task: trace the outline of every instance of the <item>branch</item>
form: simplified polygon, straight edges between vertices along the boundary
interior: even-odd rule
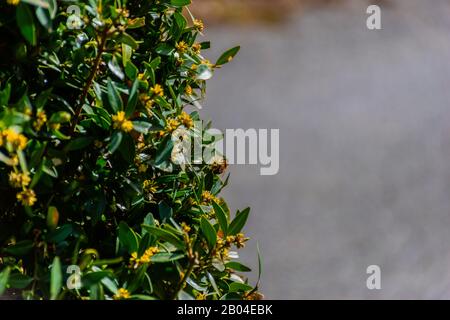
[[[105,28],[102,33],[101,38],[99,42],[99,47],[98,52],[93,65],[91,71],[84,87],[76,108],[74,120],[73,121],[69,133],[70,136],[72,136],[75,130],[77,124],[78,124],[82,109],[84,103],[90,88],[95,78],[99,66],[101,61],[101,57],[104,52],[107,39],[108,32],[108,28]]]

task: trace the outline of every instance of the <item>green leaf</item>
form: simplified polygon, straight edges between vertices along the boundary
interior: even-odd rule
[[[174,234],[166,230],[159,228],[155,226],[146,225],[142,225],[142,228],[152,235],[153,235],[160,240],[163,240],[168,242],[174,245],[179,248],[184,248],[184,245],[182,241]]]
[[[216,231],[213,226],[212,226],[208,220],[202,217],[201,219],[200,226],[203,233],[204,234],[210,248],[212,248],[215,246],[217,239],[217,235]]]
[[[250,208],[245,208],[242,212],[238,212],[235,218],[231,223],[228,229],[228,234],[231,235],[235,235],[241,231],[245,224],[248,218],[250,210]]]
[[[61,265],[59,257],[55,257],[53,261],[51,269],[50,290],[50,299],[52,300],[56,300],[61,290],[62,284],[62,272]]]
[[[155,263],[163,263],[175,261],[181,259],[185,257],[185,254],[183,253],[157,253],[151,257],[151,261]]]
[[[229,292],[237,292],[241,291],[242,292],[246,292],[251,290],[254,288],[249,285],[243,283],[235,282],[234,282],[229,285]]]
[[[238,262],[233,261],[225,264],[225,265],[227,268],[242,272],[250,272],[251,270],[250,268]]]
[[[123,137],[123,133],[119,131],[116,131],[112,134],[111,139],[111,140],[108,146],[108,151],[112,154],[118,149],[121,144]]]
[[[136,150],[135,145],[133,138],[129,135],[124,135],[122,141],[122,142],[119,147],[119,151],[122,158],[130,164],[134,162]]]
[[[0,274],[0,297],[5,292],[6,288],[6,287],[8,283],[10,272],[11,271],[9,267],[6,267]]]
[[[170,136],[167,136],[157,151],[155,159],[155,165],[158,165],[162,163],[170,157],[174,145],[172,140]]]
[[[132,49],[129,45],[122,43],[122,64],[125,68],[130,61],[132,54]]]
[[[162,55],[169,55],[174,51],[174,47],[166,43],[162,43],[158,45],[155,50],[157,54]]]
[[[109,271],[98,271],[96,272],[92,272],[88,273],[83,276],[82,281],[84,287],[89,287],[96,284],[101,283],[104,278],[107,278],[111,276],[111,272]]]
[[[94,138],[92,137],[81,137],[74,139],[69,142],[64,149],[67,153],[69,151],[73,151],[83,149],[90,145],[94,140]]]
[[[120,244],[122,245],[125,250],[129,253],[137,252],[139,246],[138,243],[138,239],[134,231],[123,221],[121,221],[119,225],[119,229],[118,234]]]
[[[123,109],[123,103],[118,91],[112,82],[111,79],[108,78],[107,90],[108,94],[108,100],[113,112],[117,113],[119,111]]]
[[[50,9],[50,6],[54,4],[48,2],[44,0],[21,0],[22,2],[30,4],[38,7]],[[51,0],[50,2],[52,2]]]
[[[145,17],[140,17],[136,18],[128,20],[128,24],[127,27],[128,29],[132,29],[139,28],[145,26]]]
[[[64,224],[48,235],[47,240],[49,242],[59,243],[65,240],[73,231],[73,226],[70,224]]]
[[[226,214],[223,209],[217,202],[213,201],[212,206],[213,204],[214,211],[216,214],[217,219],[219,223],[220,227],[226,236],[228,231],[228,219]]]
[[[47,226],[48,226],[50,230],[54,230],[57,226],[59,221],[59,212],[57,208],[53,206],[49,206],[47,212]]]
[[[181,7],[186,6],[191,4],[191,0],[170,0],[170,4],[175,7]]]
[[[122,33],[119,37],[119,41],[129,46],[133,49],[137,49],[139,46],[136,40],[130,35],[126,33]]]
[[[240,50],[240,46],[236,46],[236,47],[230,49],[223,53],[219,58],[216,63],[217,66],[222,65],[227,63],[230,62],[239,51]]]
[[[10,274],[8,282],[9,286],[16,289],[23,289],[27,287],[32,283],[33,279],[33,278],[30,277],[22,274],[16,273],[18,274]]]
[[[15,256],[23,256],[30,252],[33,247],[33,242],[30,240],[25,240],[21,241],[16,243],[16,244],[9,246],[4,249],[4,252]]]
[[[173,209],[164,202],[162,201],[158,204],[159,214],[162,224],[163,223],[165,222],[172,217],[173,213]]]
[[[20,3],[17,7],[16,14],[17,23],[19,27],[20,31],[26,40],[34,47],[37,43],[37,37],[36,28],[33,17],[32,13],[28,5]]]
[[[138,100],[139,90],[139,80],[136,78],[131,89],[130,90],[126,111],[126,116],[129,117],[133,114]]]

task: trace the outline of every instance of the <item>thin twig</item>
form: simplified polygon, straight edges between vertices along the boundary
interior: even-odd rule
[[[105,28],[102,33],[101,38],[99,42],[99,46],[97,55],[93,64],[91,72],[87,80],[77,105],[75,115],[69,133],[70,136],[72,136],[78,123],[84,103],[90,88],[94,80],[99,67],[101,61],[101,57],[104,52],[107,39],[108,32],[108,28]]]

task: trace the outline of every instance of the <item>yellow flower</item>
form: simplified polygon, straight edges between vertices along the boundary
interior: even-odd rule
[[[191,227],[190,227],[184,222],[182,222],[181,225],[182,230],[186,233],[189,233],[191,231]]]
[[[166,129],[167,130],[165,131],[172,132],[177,129],[180,125],[180,122],[176,119],[170,119],[167,122]]]
[[[121,299],[129,299],[130,297],[130,295],[129,291],[123,288],[119,288],[115,296],[114,295],[114,299],[118,300]]]
[[[202,293],[200,293],[196,295],[196,300],[206,300],[206,294]]]
[[[37,114],[36,120],[34,121],[33,125],[35,129],[35,130],[39,131],[42,127],[47,121],[47,117],[44,111],[38,111]]]
[[[194,123],[190,116],[190,115],[183,111],[178,117],[178,119],[181,123],[182,124],[188,129],[189,129],[194,126],[193,125]]]
[[[10,6],[11,5],[17,6],[20,2],[20,0],[7,0],[7,2]]]
[[[191,95],[193,94],[193,90],[191,86],[189,85],[188,84],[185,88],[185,92],[187,95]]]
[[[249,238],[246,238],[244,234],[242,233],[238,233],[235,238],[235,243],[237,248],[243,248],[245,246],[245,242],[249,240]]]
[[[13,166],[17,166],[19,163],[19,159],[17,155],[13,155],[10,159],[10,161],[9,165]]]
[[[158,84],[154,84],[156,85],[150,88],[150,92],[154,95],[162,97],[163,95],[164,97],[164,91],[162,86]]]
[[[198,19],[194,19],[193,23],[195,28],[199,31],[202,32],[204,31],[204,24],[202,20]]]
[[[189,47],[184,41],[179,41],[181,42],[178,42],[175,46],[177,50],[179,53],[183,53],[187,51]]]
[[[146,101],[145,106],[147,109],[151,109],[154,103],[154,100],[150,99]]]
[[[21,173],[11,172],[9,176],[9,182],[12,187],[17,188],[24,187],[28,186],[31,181],[31,178],[30,178],[28,173]]]
[[[143,187],[144,191],[151,193],[155,193],[157,192],[156,183],[154,181],[150,180],[145,180],[143,183]]]
[[[59,123],[50,123],[50,125],[49,125],[52,130],[59,130],[61,126],[61,124]]]
[[[33,206],[34,204],[37,200],[36,196],[33,190],[29,189],[27,189],[17,194],[17,200],[21,202],[23,206]]]
[[[201,53],[201,45],[200,43],[196,43],[192,45],[192,49],[194,53],[199,54]]]
[[[8,129],[3,132],[7,142],[11,144],[12,148],[15,150],[21,150],[25,149],[28,140],[27,139],[24,135],[18,133],[12,129]]]
[[[139,73],[138,75],[138,79],[141,80],[145,80],[145,74],[143,73]]]
[[[113,124],[113,128],[121,130],[125,132],[130,132],[133,128],[133,123],[129,120],[126,119],[124,111],[119,111],[117,114],[112,116]]]
[[[148,169],[148,165],[144,164],[140,164],[138,168],[138,172],[141,173],[145,173]]]
[[[215,201],[217,202],[218,200],[212,193],[208,191],[204,191],[202,194],[202,199],[203,203],[208,204],[213,203],[211,202]]]

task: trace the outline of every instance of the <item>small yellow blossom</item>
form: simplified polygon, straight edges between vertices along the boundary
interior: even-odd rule
[[[151,257],[160,251],[157,247],[151,247],[146,250],[145,251],[143,255],[139,258],[137,252],[133,252],[131,255],[130,261],[130,265],[133,269],[137,269],[139,267],[143,264],[152,262],[151,261]]]
[[[145,180],[143,183],[143,187],[144,191],[151,193],[153,193],[152,194],[157,192],[156,183],[154,181],[150,180]]]
[[[145,173],[148,169],[148,165],[144,164],[140,164],[138,168],[138,172],[141,173]]]
[[[194,19],[193,23],[195,28],[199,31],[202,32],[204,31],[204,24],[202,20],[198,19]]]
[[[7,0],[7,2],[10,6],[11,5],[17,6],[20,2],[20,0]]]
[[[244,234],[242,233],[238,233],[235,238],[235,244],[237,248],[243,248],[245,246],[245,242],[249,240],[249,238],[246,238]]]
[[[34,204],[37,200],[36,196],[33,190],[29,189],[27,189],[17,194],[17,200],[20,201],[22,205],[27,206],[33,206]]]
[[[52,130],[59,130],[61,126],[61,124],[59,123],[50,123],[49,125]]]
[[[33,123],[34,128],[38,131],[41,130],[42,126],[47,122],[47,117],[44,111],[38,111],[36,117],[36,119]]]
[[[28,186],[31,181],[31,178],[30,178],[28,173],[21,173],[11,172],[9,176],[9,182],[11,186],[15,188],[19,188]]]
[[[28,140],[27,139],[24,135],[18,133],[12,129],[6,129],[3,133],[5,137],[7,142],[11,144],[12,148],[15,150],[21,150],[25,149]]]
[[[115,296],[114,294],[114,299],[118,300],[123,299],[128,299],[130,298],[130,294],[129,291],[123,288],[119,288],[117,292]]]
[[[156,96],[160,96],[160,97],[164,96],[164,90],[162,86],[158,84],[155,84],[155,86],[151,87],[150,90],[151,93]]]
[[[124,111],[119,111],[117,114],[112,116],[113,124],[113,128],[115,129],[119,129],[125,132],[130,132],[133,128],[133,123],[129,120],[126,119]]]
[[[200,43],[196,43],[192,45],[192,49],[195,54],[200,54],[201,52],[201,45]]]
[[[10,161],[9,165],[13,166],[17,166],[19,163],[19,159],[17,155],[13,155],[10,159]]]
[[[193,94],[193,90],[191,86],[189,85],[188,84],[185,88],[185,92],[187,95],[191,95]]]
[[[208,191],[204,191],[202,194],[202,202],[206,204],[209,204],[215,201],[217,202],[218,200],[212,193]]]
[[[172,132],[177,129],[180,125],[180,122],[176,119],[170,119],[167,121],[166,130],[168,132]]]
[[[182,125],[183,124],[187,129],[189,129],[194,126],[193,125],[194,123],[190,115],[183,111],[178,117],[178,119]]]
[[[191,231],[191,227],[190,227],[184,222],[182,222],[181,225],[182,230],[186,233],[189,233]]]
[[[181,42],[178,42],[175,46],[177,50],[179,53],[183,53],[187,51],[189,47],[184,41],[179,41]]]
[[[196,295],[196,300],[206,300],[206,294],[202,293],[200,293]]]
[[[145,74],[143,73],[139,73],[138,75],[138,79],[141,80],[145,80]]]

